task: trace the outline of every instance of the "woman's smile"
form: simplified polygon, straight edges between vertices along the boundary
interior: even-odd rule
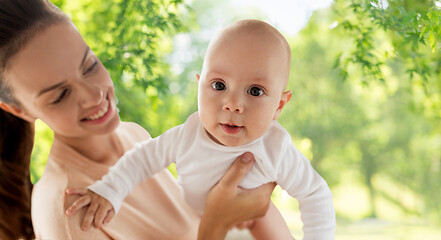
[[[100,106],[95,110],[87,117],[82,119],[81,121],[93,124],[98,124],[103,122],[107,120],[113,111],[113,108],[111,102],[106,98]]]

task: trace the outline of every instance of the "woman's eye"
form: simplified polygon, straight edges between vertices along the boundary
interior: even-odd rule
[[[252,95],[253,96],[259,96],[263,94],[264,93],[263,90],[258,87],[251,87],[248,91],[248,93]]]
[[[87,68],[83,74],[85,75],[93,71],[97,65],[98,63],[98,61],[95,61],[91,66]]]
[[[56,104],[62,101],[66,96],[68,92],[67,88],[66,90],[65,88],[63,91],[57,99],[53,102],[52,103],[52,104]]]
[[[216,91],[221,91],[226,89],[226,87],[224,83],[222,82],[213,82],[212,85],[213,89],[218,90]]]

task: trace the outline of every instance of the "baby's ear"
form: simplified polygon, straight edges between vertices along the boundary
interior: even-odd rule
[[[292,96],[292,91],[290,90],[283,92],[281,98],[279,102],[279,105],[274,115],[273,120],[277,120],[280,115],[281,112],[286,103],[288,103]]]

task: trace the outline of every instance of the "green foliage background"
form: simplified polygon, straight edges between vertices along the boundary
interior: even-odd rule
[[[408,226],[439,226],[441,222],[441,110],[440,49],[441,15],[435,1],[386,1],[364,1],[336,0],[330,8],[316,11],[305,28],[295,36],[287,36],[293,51],[291,79],[288,88],[294,92],[293,98],[284,110],[279,121],[291,133],[294,142],[311,161],[316,170],[325,178],[333,192],[338,219],[337,239],[363,239],[359,231],[351,235],[350,224],[365,219],[379,219],[406,225],[393,233],[385,233],[376,228],[365,239],[406,239],[410,238],[435,239],[441,235],[441,231],[431,230],[431,234],[425,235],[419,230],[413,233]],[[53,0],[69,15],[90,46],[101,59],[114,80],[121,119],[136,122],[148,130],[155,137],[169,128],[184,122],[188,115],[197,110],[197,87],[194,77],[201,69],[204,52],[209,40],[206,33],[244,16],[244,13],[232,7],[228,1],[196,0],[190,2],[149,0],[85,0],[77,1]],[[53,133],[42,123],[37,121],[36,143],[32,159],[32,178],[34,182],[42,175]],[[282,212],[296,210],[296,202],[278,200],[283,193],[276,191],[274,198]],[[265,20],[266,16],[255,9],[248,9],[246,16]],[[295,226],[293,232],[299,231],[297,220],[293,220]],[[184,42],[184,50],[178,48]]]

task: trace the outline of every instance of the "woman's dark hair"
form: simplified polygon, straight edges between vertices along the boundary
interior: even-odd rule
[[[34,130],[33,124],[19,118],[5,111],[0,109],[0,233],[0,239],[35,239],[31,219],[31,195],[32,185],[30,181],[30,157],[33,146]],[[12,90],[8,85],[8,79],[5,79],[5,71],[7,71],[12,58],[39,32],[51,25],[68,19],[65,14],[48,0],[0,0],[0,102],[6,103],[18,108],[22,105],[14,98]]]

